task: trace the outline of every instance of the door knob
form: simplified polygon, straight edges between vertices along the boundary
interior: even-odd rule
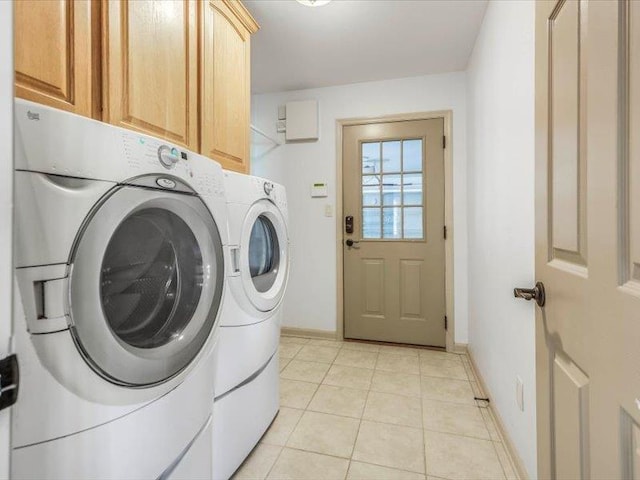
[[[350,248],[352,247],[357,248],[359,247],[354,247],[354,245],[359,243],[359,241],[355,241],[351,239],[347,239],[345,243]]]
[[[545,288],[542,282],[537,282],[533,289],[521,288],[514,288],[514,297],[524,299],[528,301],[535,300],[539,307],[544,307],[546,300]]]

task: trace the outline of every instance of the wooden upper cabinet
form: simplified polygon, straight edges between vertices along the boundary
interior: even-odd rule
[[[192,150],[198,151],[198,2],[194,0],[164,0],[160,1],[120,0],[103,2],[103,119],[107,122],[169,140]]]
[[[94,36],[94,26],[99,26],[99,3],[94,1],[52,0],[22,0],[14,3],[15,43],[14,41],[15,81],[15,96],[86,116],[100,117],[99,82],[99,67],[95,68],[100,59],[93,53],[99,46],[99,27],[97,37]]]
[[[258,25],[240,2],[232,0],[205,0],[202,15],[202,28],[203,32],[202,47],[201,118],[201,153],[212,158],[221,163],[224,168],[247,173],[249,169],[250,115],[250,35],[258,30]]]
[[[165,139],[217,160],[226,168],[242,172],[249,172],[250,84],[250,37],[259,27],[239,0],[20,0],[15,3],[15,43],[16,95],[20,97]]]

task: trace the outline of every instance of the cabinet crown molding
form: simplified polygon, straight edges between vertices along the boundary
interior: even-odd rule
[[[256,33],[260,27],[249,11],[247,9],[240,0],[220,0],[231,9],[240,21],[251,34]]]

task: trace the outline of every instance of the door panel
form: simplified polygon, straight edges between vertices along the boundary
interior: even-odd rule
[[[15,34],[14,50],[16,78],[16,96],[89,117],[93,114],[93,98],[97,90],[94,86],[93,64],[98,58],[93,58],[92,45],[92,16],[97,18],[97,3],[88,1],[79,2],[68,0],[22,0],[15,3],[14,12]]]
[[[400,260],[400,314],[401,318],[406,319],[411,318],[424,320],[424,313],[422,309],[422,297],[421,293],[425,288],[423,277],[424,261],[420,260]]]
[[[365,259],[362,259],[362,283],[364,286],[364,291],[362,294],[364,301],[363,315],[370,317],[384,318],[384,273],[385,267],[384,260],[380,259]]]
[[[104,43],[105,55],[105,121],[169,140],[193,150],[198,148],[198,39],[197,16],[198,3],[194,0],[182,1],[169,0],[137,1],[106,1],[104,15],[106,38]]]
[[[209,0],[204,3],[203,22],[203,39],[202,58],[203,72],[201,113],[202,129],[201,152],[218,161],[227,169],[248,173],[249,158],[250,88],[250,32],[234,14],[228,5],[220,0]]]
[[[636,369],[640,361],[640,292],[636,278],[638,223],[640,212],[638,189],[638,125],[640,106],[636,97],[638,37],[637,30],[639,22],[637,1],[538,1],[536,16],[536,276],[546,285],[547,303],[536,316],[538,478],[638,478],[635,427],[640,421],[640,378]]]
[[[570,1],[560,6],[550,24],[551,73],[550,77],[552,110],[551,115],[552,172],[553,186],[552,196],[553,244],[554,249],[577,253],[578,249],[578,161],[579,157],[578,138],[579,90],[579,3]]]
[[[348,126],[343,129],[343,169],[344,215],[354,217],[353,234],[345,233],[345,239],[357,242],[344,247],[344,281],[345,337],[391,342],[437,346],[445,346],[445,242],[443,234],[444,220],[444,178],[443,119],[433,119]]]
[[[550,61],[549,84],[550,110],[549,129],[551,150],[549,175],[552,183],[550,203],[551,207],[551,219],[552,248],[551,257],[582,265],[586,263],[586,226],[584,221],[586,217],[584,189],[586,185],[586,166],[581,145],[584,123],[580,121],[580,115],[584,107],[583,83],[585,77],[582,65],[580,42],[581,31],[581,22],[584,17],[584,9],[579,2],[571,0],[558,5],[551,16],[549,24],[549,49]]]
[[[557,354],[554,360],[553,369],[554,415],[557,420],[554,426],[554,438],[558,445],[562,445],[562,454],[556,457],[556,470],[558,478],[567,479],[577,479],[588,478],[588,448],[589,444],[588,431],[588,379],[575,364]]]

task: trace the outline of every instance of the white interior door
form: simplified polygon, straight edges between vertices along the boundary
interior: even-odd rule
[[[538,478],[579,479],[640,479],[640,133],[640,1],[547,0],[538,2],[536,16],[536,276],[546,286],[546,306],[537,310],[536,328],[538,453]]]
[[[12,328],[12,292],[13,280],[12,269],[13,263],[12,240],[13,236],[12,219],[13,193],[13,154],[12,149],[13,133],[13,21],[12,2],[0,2],[0,358],[4,357],[9,353]],[[9,478],[10,443],[10,408],[0,412],[0,479]]]

